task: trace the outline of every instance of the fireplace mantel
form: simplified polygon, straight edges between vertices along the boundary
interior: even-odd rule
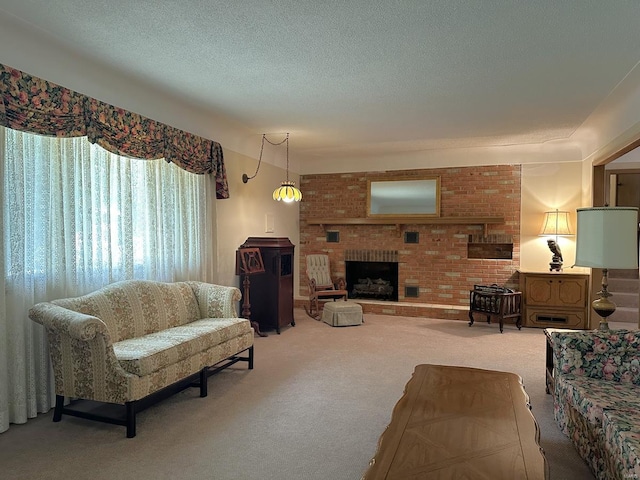
[[[402,225],[434,224],[459,225],[483,225],[486,236],[489,224],[499,224],[504,223],[504,217],[463,217],[459,216],[443,217],[423,217],[393,216],[395,217],[375,218],[312,218],[305,220],[308,225],[319,225],[324,228],[331,225],[396,225],[396,229],[400,231]]]

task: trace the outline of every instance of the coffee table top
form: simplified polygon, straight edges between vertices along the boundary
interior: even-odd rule
[[[529,408],[529,399],[522,386],[521,377],[512,373],[443,365],[418,365],[406,387],[405,392],[394,408],[391,422],[380,438],[377,452],[362,480],[384,479],[389,480],[472,478],[542,479],[548,477],[548,466],[539,445],[539,429]]]

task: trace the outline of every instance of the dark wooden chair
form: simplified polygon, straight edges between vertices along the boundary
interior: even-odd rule
[[[346,302],[347,298],[346,281],[342,278],[332,279],[328,254],[311,254],[306,256],[307,272],[309,291],[309,303],[307,307],[305,304],[305,310],[308,315],[316,320],[320,320],[321,314],[321,300],[335,300],[343,298]]]

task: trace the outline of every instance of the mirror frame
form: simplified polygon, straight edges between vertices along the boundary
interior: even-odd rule
[[[372,218],[405,217],[409,218],[440,217],[440,176],[422,176],[420,177],[414,177],[383,180],[367,180],[367,217]],[[425,182],[425,191],[429,185],[435,193],[435,198],[431,197],[427,200],[432,200],[434,204],[434,208],[426,209],[424,211],[407,213],[406,211],[402,211],[402,205],[396,212],[382,213],[376,213],[372,212],[372,187],[375,187],[375,184],[385,184],[397,186],[402,188],[405,183],[407,188],[417,182]],[[403,197],[398,197],[401,201]]]

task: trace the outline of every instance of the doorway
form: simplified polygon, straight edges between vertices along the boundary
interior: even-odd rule
[[[640,169],[630,168],[638,162],[627,163],[623,154],[618,163],[616,158],[605,167],[606,175],[606,181],[604,187],[604,204],[623,207],[640,207]],[[617,307],[615,312],[610,317],[611,321],[633,325],[632,329],[640,325],[640,287],[639,270],[609,270],[609,290]],[[627,152],[627,159],[634,156],[636,161],[638,156],[637,151]],[[637,238],[640,242],[640,230]]]

